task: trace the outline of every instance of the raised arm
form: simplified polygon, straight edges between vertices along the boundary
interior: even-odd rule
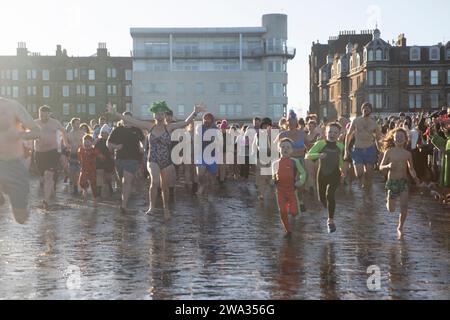
[[[19,132],[19,139],[26,140],[32,140],[37,139],[40,137],[41,131],[34,121],[31,116],[22,105],[18,103],[14,103],[14,112],[18,122],[22,123],[23,127],[28,130],[24,132],[23,131]]]
[[[108,103],[107,106],[107,112],[113,116],[131,124],[132,125],[140,129],[142,129],[151,130],[155,124],[152,120],[146,121],[139,120],[127,115],[123,115],[115,111],[110,103]]]
[[[188,116],[184,122],[178,122],[169,124],[167,127],[169,131],[173,131],[177,129],[186,127],[191,121],[193,121],[198,114],[198,113],[207,111],[206,110],[206,106],[202,104],[196,104],[195,106],[194,104],[194,109],[192,113]]]

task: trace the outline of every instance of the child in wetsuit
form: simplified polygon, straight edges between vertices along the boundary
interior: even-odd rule
[[[327,223],[328,233],[333,233],[337,230],[334,221],[334,216],[336,204],[335,197],[335,192],[340,183],[345,177],[345,172],[343,158],[343,154],[345,146],[340,142],[337,141],[340,133],[341,127],[338,122],[327,124],[325,133],[326,139],[316,142],[306,155],[306,158],[313,161],[319,159],[319,166],[317,174],[317,188],[319,196],[319,200],[328,211],[328,218]]]
[[[277,202],[280,213],[282,223],[285,230],[285,237],[289,239],[292,231],[288,216],[289,212],[294,218],[299,212],[299,208],[300,202],[298,197],[297,188],[304,186],[306,179],[306,171],[298,159],[292,158],[290,156],[293,151],[293,141],[288,138],[282,138],[279,143],[279,150],[281,155],[280,159],[274,162],[272,168],[273,182],[276,186]]]
[[[399,223],[397,229],[397,233],[399,240],[403,235],[403,227],[406,219],[408,206],[408,177],[407,173],[408,169],[411,176],[417,184],[421,184],[413,167],[411,152],[407,151],[405,148],[408,143],[408,136],[406,131],[402,128],[397,128],[389,132],[384,142],[384,152],[383,159],[380,166],[380,170],[388,170],[388,178],[386,183],[387,199],[386,205],[389,212],[395,212],[396,199],[400,199],[400,212]]]
[[[97,157],[105,161],[105,158],[98,149],[94,149],[94,140],[92,136],[86,133],[83,138],[82,146],[78,150],[78,158],[81,167],[79,179],[79,184],[83,191],[83,197],[86,202],[87,196],[87,190],[90,185],[93,195],[94,204],[96,204],[97,192],[96,173],[96,163]]]

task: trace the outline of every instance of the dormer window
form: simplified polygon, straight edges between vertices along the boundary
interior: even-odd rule
[[[429,53],[430,51],[430,60],[434,61],[439,60],[440,60],[440,51],[438,47],[431,47]]]
[[[338,74],[341,73],[342,67],[341,61],[338,61],[337,68],[337,72]]]
[[[450,60],[450,48],[447,48],[446,51],[446,59],[449,60]]]
[[[359,68],[361,64],[361,58],[359,53],[357,54],[356,55],[356,67]]]
[[[326,81],[327,79],[327,72],[322,70],[321,73],[321,79],[322,81]]]
[[[420,54],[420,48],[416,47],[414,47],[410,49],[410,60],[413,61],[419,61],[421,59]]]
[[[368,50],[368,61],[374,61],[374,54],[373,50]]]
[[[376,52],[376,61],[382,61],[383,59],[383,53],[381,49],[377,49]]]

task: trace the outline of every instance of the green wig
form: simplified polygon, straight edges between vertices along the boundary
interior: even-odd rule
[[[151,104],[150,112],[154,113],[165,112],[170,111],[170,109],[167,105],[166,101],[158,101]]]

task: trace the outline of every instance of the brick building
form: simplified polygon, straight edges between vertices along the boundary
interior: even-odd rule
[[[97,117],[104,112],[105,106],[108,101],[117,106],[118,110],[132,109],[132,57],[111,57],[104,43],[100,43],[95,55],[88,57],[71,57],[58,44],[55,56],[42,56],[37,53],[29,53],[25,43],[19,43],[16,56],[0,56],[0,96],[15,99],[24,105],[33,116],[37,118],[37,110],[42,105],[50,106],[55,117],[64,122],[68,121],[73,117],[78,117],[85,121]]]
[[[344,53],[336,53],[332,56],[328,55],[326,63],[320,67],[317,76],[320,80],[317,86],[319,97],[318,109],[312,102],[310,112],[318,112],[320,116],[330,119],[334,119],[340,116],[355,116],[359,114],[361,104],[365,101],[371,102],[374,107],[374,112],[381,114],[403,112],[413,112],[437,109],[446,105],[450,105],[450,41],[445,45],[441,43],[430,46],[408,46],[404,34],[400,34],[396,42],[389,43],[382,39],[380,30],[376,29],[372,34],[372,40],[364,45],[347,42]]]

